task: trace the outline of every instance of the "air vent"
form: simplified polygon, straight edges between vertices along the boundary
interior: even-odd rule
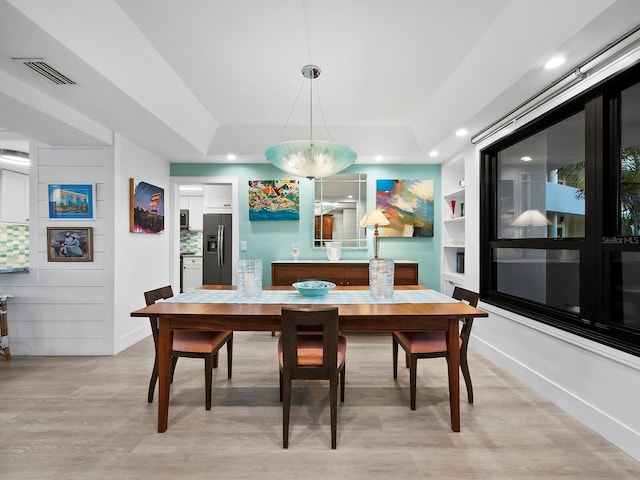
[[[68,77],[57,70],[48,64],[41,58],[13,58],[14,61],[17,61],[51,82],[60,85],[75,85],[76,83]]]

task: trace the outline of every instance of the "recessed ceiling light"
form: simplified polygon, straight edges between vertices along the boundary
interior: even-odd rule
[[[521,157],[521,160],[525,162],[529,162],[533,160],[532,157],[528,156],[525,156]]]
[[[545,63],[544,68],[547,69],[554,69],[560,66],[565,63],[566,59],[566,58],[561,56],[557,56],[550,59]]]
[[[436,157],[438,156],[438,152],[435,150],[433,150],[429,152],[429,157]]]
[[[381,155],[376,155],[375,158],[376,161],[381,161],[383,160],[383,156]]]
[[[236,160],[236,155],[230,153],[230,154],[227,155],[227,159],[230,160]]]
[[[456,130],[456,136],[461,137],[467,135],[468,132],[467,129],[463,128]]]

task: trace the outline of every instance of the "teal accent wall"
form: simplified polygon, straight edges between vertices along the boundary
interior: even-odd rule
[[[271,261],[291,259],[290,246],[291,242],[299,242],[301,246],[300,259],[326,259],[326,249],[313,246],[313,181],[300,177],[300,219],[296,221],[249,221],[248,180],[272,180],[296,178],[266,164],[240,164],[236,165],[185,163],[171,164],[170,173],[171,177],[238,177],[238,191],[239,237],[235,241],[247,241],[247,251],[240,252],[240,259],[263,259],[263,284],[271,285]],[[434,238],[381,238],[379,257],[401,260],[410,260],[419,262],[419,279],[421,284],[434,289],[440,290],[441,194],[440,165],[353,165],[342,173],[367,173],[367,213],[375,208],[376,179],[434,179]],[[341,259],[352,260],[367,260],[373,257],[373,230],[368,237],[368,249],[343,249]]]

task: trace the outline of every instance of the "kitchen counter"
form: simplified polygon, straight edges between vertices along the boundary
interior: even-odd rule
[[[203,258],[201,254],[185,253],[180,255],[180,292],[183,293],[194,289],[202,285]]]

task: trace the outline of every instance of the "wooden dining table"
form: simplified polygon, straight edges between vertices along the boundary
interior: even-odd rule
[[[196,330],[272,331],[280,329],[282,307],[303,308],[325,308],[331,305],[337,306],[339,311],[339,327],[342,332],[377,332],[439,330],[447,332],[447,355],[449,384],[451,427],[454,432],[460,432],[459,376],[459,320],[463,317],[488,317],[487,313],[422,286],[395,286],[393,300],[377,301],[368,297],[368,287],[337,287],[320,300],[298,298],[298,293],[291,287],[264,287],[260,297],[248,299],[238,299],[232,296],[237,294],[232,286],[203,286],[201,290],[191,292],[142,308],[131,313],[131,317],[157,317],[159,322],[159,332],[156,351],[158,356],[158,433],[167,431],[170,390],[172,336],[174,331],[182,329]],[[403,295],[410,297],[404,304]]]

